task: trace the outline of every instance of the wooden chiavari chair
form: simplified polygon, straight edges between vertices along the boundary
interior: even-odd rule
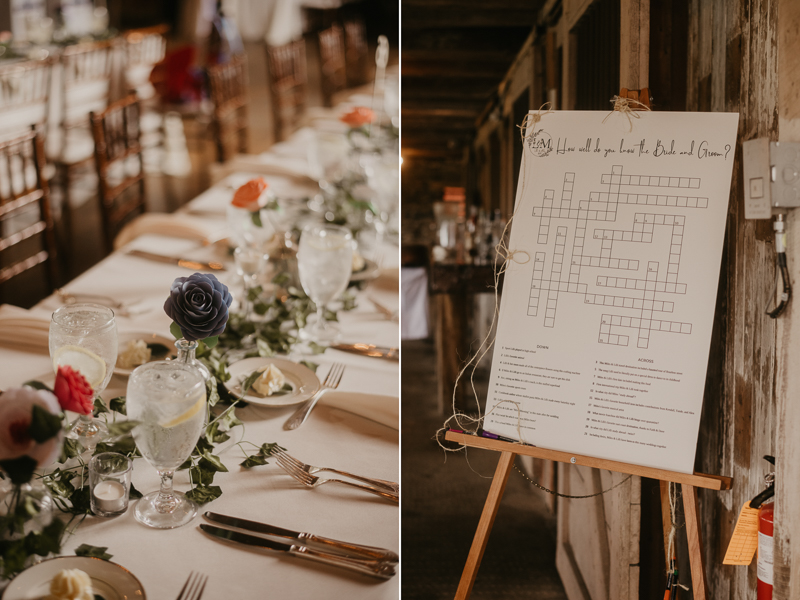
[[[273,122],[276,142],[285,139],[297,126],[307,106],[307,69],[305,45],[305,41],[301,39],[281,46],[267,47],[268,69],[268,78],[273,116]]]
[[[25,133],[34,125],[42,134],[48,114],[53,58],[42,60],[32,60],[0,66],[0,139],[9,139]]]
[[[235,153],[231,151],[231,138],[236,137],[236,151],[240,153],[247,153],[247,115],[248,99],[247,64],[244,56],[237,56],[229,62],[208,67],[208,73],[211,92],[211,97],[214,108],[212,117],[215,142],[217,149],[217,160],[221,163],[226,161]]]
[[[343,30],[337,23],[318,33],[320,49],[321,84],[324,106],[333,106],[333,98],[336,93],[344,89],[347,84],[344,39]]]
[[[363,21],[359,20],[352,20],[344,22],[345,40],[346,73],[347,79],[347,86],[353,87],[365,84],[370,81],[370,75],[369,70],[370,66],[368,46],[366,39],[365,27]]]
[[[9,281],[31,271],[28,275],[15,281],[25,281],[19,285],[27,288],[35,276],[33,270],[41,264],[45,267],[45,286],[42,297],[50,293],[57,283],[56,250],[53,223],[50,211],[48,184],[42,173],[45,163],[44,149],[41,136],[33,129],[15,138],[0,142],[0,293],[4,299],[8,298]]]
[[[140,141],[140,105],[135,95],[131,95],[114,103],[101,113],[91,113],[90,118],[95,147],[94,153],[99,181],[99,192],[107,252],[112,252],[114,238],[124,225],[145,211],[145,189],[142,152]]]

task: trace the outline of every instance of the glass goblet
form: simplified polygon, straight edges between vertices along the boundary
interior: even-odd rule
[[[143,524],[154,528],[167,529],[178,527],[188,523],[196,516],[199,506],[181,493],[173,490],[174,471],[189,458],[204,428],[206,420],[206,384],[200,373],[189,365],[175,361],[158,361],[145,364],[135,369],[129,378],[127,389],[127,407],[128,417],[139,422],[132,433],[141,455],[157,470],[161,480],[160,490],[150,493],[138,500],[135,510],[135,518]]]
[[[349,230],[343,227],[329,224],[308,225],[301,234],[298,253],[298,269],[302,287],[316,306],[317,318],[314,323],[306,326],[300,333],[303,339],[317,341],[334,341],[339,335],[338,326],[325,321],[324,312],[327,304],[339,296],[346,288],[349,282],[352,270],[353,245],[352,236]]]
[[[245,315],[245,320],[249,319],[253,304],[249,297],[249,292],[255,285],[259,276],[264,272],[269,257],[261,249],[243,246],[235,248],[234,256],[237,274],[243,278],[244,292],[242,305]]]
[[[82,374],[92,388],[96,398],[103,391],[110,381],[116,362],[118,350],[117,329],[113,310],[107,307],[93,304],[75,304],[60,307],[52,315],[49,332],[49,349],[55,373],[62,366],[68,366]],[[93,418],[91,414],[81,416],[71,424],[67,436],[78,441],[84,448],[93,449],[97,443],[107,436],[107,429],[105,424]]]

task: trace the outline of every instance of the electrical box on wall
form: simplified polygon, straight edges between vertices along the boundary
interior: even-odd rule
[[[773,209],[779,210],[789,208],[800,207],[800,143],[790,142],[772,142],[765,137],[744,142],[743,147],[744,192],[745,202],[745,219],[768,219],[772,217]]]

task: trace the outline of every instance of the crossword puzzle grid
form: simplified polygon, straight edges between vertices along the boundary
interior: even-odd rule
[[[544,327],[555,327],[559,293],[584,294],[584,303],[639,311],[639,317],[607,314],[601,316],[598,343],[627,346],[631,340],[626,329],[635,329],[637,348],[648,348],[652,331],[690,335],[692,324],[653,318],[653,313],[673,313],[675,303],[655,299],[655,293],[686,295],[686,284],[677,282],[686,216],[637,212],[631,229],[594,229],[592,239],[600,241],[600,256],[583,255],[587,224],[591,221],[616,221],[618,204],[679,207],[702,209],[708,208],[708,197],[631,193],[621,191],[624,186],[700,189],[700,179],[641,175],[623,175],[622,166],[614,166],[611,173],[601,175],[601,185],[609,186],[607,190],[589,192],[589,200],[578,200],[578,208],[573,208],[574,173],[565,173],[558,207],[554,205],[555,189],[544,190],[542,206],[533,206],[533,216],[540,218],[537,243],[548,244],[552,219],[566,219],[575,222],[575,232],[568,273],[564,268],[569,226],[558,225],[549,276],[545,276],[546,252],[535,252],[528,315],[538,317],[541,300],[545,302]],[[648,262],[645,279],[626,277],[598,276],[594,285],[633,293],[641,297],[590,293],[587,283],[580,283],[581,267],[596,267],[638,272],[639,260],[613,258],[612,253],[614,241],[651,244],[656,227],[671,227],[671,242],[665,271],[657,260]]]

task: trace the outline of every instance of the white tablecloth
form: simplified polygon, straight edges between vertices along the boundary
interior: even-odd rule
[[[191,569],[211,575],[204,598],[260,599],[267,598],[398,598],[400,577],[384,582],[306,561],[229,545],[208,537],[197,528],[202,519],[175,530],[151,530],[136,522],[131,510],[116,519],[87,518],[63,546],[65,555],[82,543],[108,547],[115,561],[139,577],[150,600],[174,599]],[[399,552],[399,506],[360,491],[334,484],[315,489],[303,488],[273,463],[246,471],[237,466],[244,456],[235,445],[220,455],[230,472],[218,474],[214,483],[221,486],[224,494],[204,509],[364,544],[383,547]],[[236,412],[245,424],[243,438],[253,443],[278,442],[296,457],[311,464],[334,467],[399,482],[399,431],[320,402],[307,422],[297,431],[283,431],[282,425],[295,408],[247,407]],[[126,255],[123,251],[132,247],[201,260],[223,254],[218,246],[205,247],[191,240],[145,234],[113,254],[67,286],[70,293],[107,294],[145,312],[117,319],[118,331],[156,332],[168,336],[170,320],[162,310],[172,279],[190,274],[187,270]],[[319,374],[323,376],[332,361],[347,364],[337,395],[348,392],[367,394],[390,409],[398,405],[399,363],[328,350],[308,359],[320,363]],[[339,316],[345,342],[367,342],[394,347],[398,346],[398,325],[384,318],[361,293],[357,309]],[[34,378],[52,383],[52,367],[48,355],[0,347],[0,390]],[[385,249],[383,276],[371,283],[366,293],[394,311],[398,306],[397,247]],[[141,458],[134,463],[133,485],[145,493],[158,489],[157,473]],[[226,179],[196,200],[206,212],[213,197],[222,207],[234,193]],[[107,400],[125,392],[126,380],[115,375],[103,395]],[[47,317],[60,303],[52,296],[30,312]],[[236,294],[241,288],[232,267],[219,276]],[[188,473],[180,472],[175,476],[176,489],[189,490]],[[220,217],[209,214],[207,219],[219,221]],[[191,203],[184,209],[191,212],[196,207]]]

